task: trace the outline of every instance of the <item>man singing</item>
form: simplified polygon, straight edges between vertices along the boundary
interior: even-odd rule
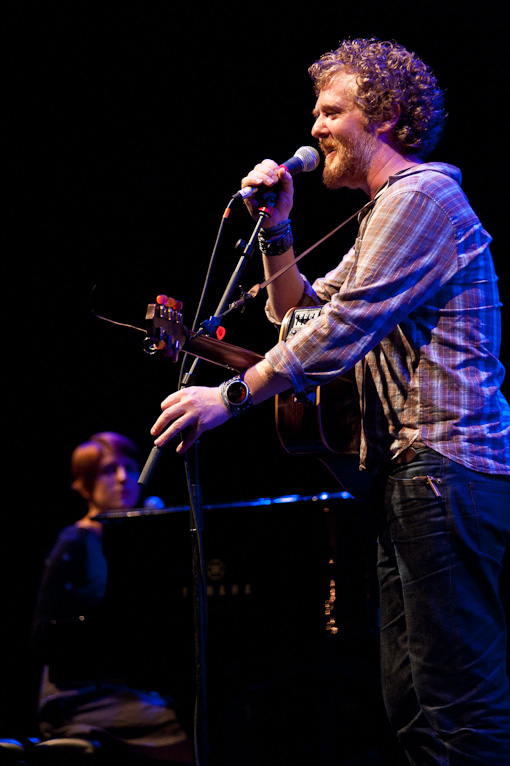
[[[427,64],[397,43],[361,39],[345,41],[310,67],[316,95],[312,133],[324,154],[324,182],[328,188],[362,189],[370,199],[359,215],[359,230],[354,246],[326,276],[310,284],[294,265],[268,287],[267,316],[278,324],[290,307],[323,304],[323,311],[290,339],[280,342],[242,376],[216,388],[194,387],[169,395],[152,430],[159,447],[179,433],[184,437],[177,450],[184,451],[203,433],[275,394],[291,389],[298,395],[354,369],[362,408],[360,468],[377,474],[373,505],[380,518],[378,565],[381,607],[381,666],[383,691],[388,717],[412,765],[497,766],[510,762],[510,695],[506,664],[506,623],[499,582],[510,537],[510,408],[499,390],[505,373],[498,359],[500,343],[500,303],[488,236],[460,188],[461,171],[444,163],[424,161],[439,139],[444,119],[443,96]],[[288,172],[271,160],[263,160],[242,180],[243,187],[278,186],[276,203],[258,238],[267,278],[294,260],[290,217],[294,185]],[[254,219],[259,215],[256,197],[246,203]]]

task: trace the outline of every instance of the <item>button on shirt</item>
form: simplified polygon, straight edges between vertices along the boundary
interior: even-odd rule
[[[311,285],[306,279],[301,305],[325,304],[322,312],[286,341],[281,341],[265,355],[274,370],[289,379],[296,392],[324,384],[354,367],[360,396],[362,423],[360,467],[375,471],[418,439],[443,455],[471,469],[487,473],[510,474],[510,408],[500,391],[505,372],[499,358],[501,334],[500,304],[495,271],[489,247],[491,239],[470,206],[460,186],[460,170],[442,163],[424,163],[393,177],[361,212],[357,242],[335,269]]]

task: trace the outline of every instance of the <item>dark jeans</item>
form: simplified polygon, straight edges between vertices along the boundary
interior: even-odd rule
[[[510,544],[510,478],[487,475],[469,470],[425,448],[409,464],[392,467],[380,496],[384,518],[379,535],[378,569],[381,598],[381,658],[383,691],[387,713],[400,742],[413,766],[502,766],[510,763],[510,696],[506,662],[507,638],[504,603],[499,589],[504,555]]]

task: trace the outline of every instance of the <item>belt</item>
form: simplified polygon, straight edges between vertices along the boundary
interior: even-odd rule
[[[421,442],[415,441],[412,446],[408,447],[395,458],[393,462],[398,465],[410,463],[416,456],[420,450],[426,448],[426,445]]]

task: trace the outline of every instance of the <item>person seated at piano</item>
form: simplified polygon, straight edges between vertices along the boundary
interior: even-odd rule
[[[193,747],[178,716],[175,703],[158,691],[145,691],[129,685],[129,660],[135,653],[130,645],[129,636],[114,628],[101,610],[108,582],[108,566],[103,550],[103,523],[96,518],[99,514],[114,510],[133,508],[140,500],[138,448],[128,437],[112,432],[101,432],[75,448],[71,460],[73,486],[87,505],[83,517],[61,531],[46,561],[35,607],[33,634],[34,649],[43,669],[38,708],[38,724],[42,738],[74,737],[89,738],[100,742],[103,751],[122,756],[122,764],[193,763]]]

